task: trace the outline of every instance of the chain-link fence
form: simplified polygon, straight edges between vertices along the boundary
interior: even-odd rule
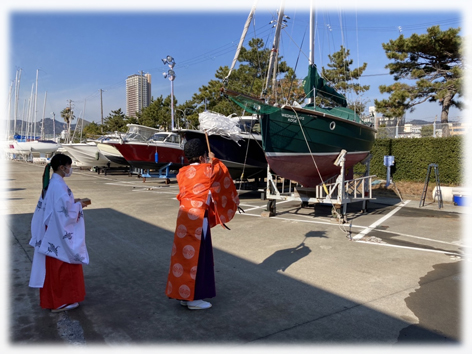
[[[469,124],[457,122],[452,122],[448,123],[441,123],[419,124],[405,123],[404,125],[392,126],[381,126],[377,128],[376,138],[380,139],[383,138],[391,139],[398,138],[410,138],[433,137],[447,137],[457,135],[463,135],[468,133],[469,128]]]

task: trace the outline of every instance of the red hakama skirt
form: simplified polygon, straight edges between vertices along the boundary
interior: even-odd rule
[[[55,309],[65,304],[70,304],[83,301],[85,297],[85,286],[82,265],[80,264],[71,264],[64,262],[52,257],[46,256],[46,274],[43,288],[40,288],[40,307],[47,309]]]

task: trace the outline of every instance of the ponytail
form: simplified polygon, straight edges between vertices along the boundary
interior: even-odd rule
[[[47,191],[50,179],[50,171],[51,165],[49,162],[45,167],[42,178],[42,198],[44,198],[46,194],[46,190]]]

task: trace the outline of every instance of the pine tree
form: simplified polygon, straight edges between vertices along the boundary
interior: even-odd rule
[[[396,82],[390,86],[384,85],[379,87],[381,93],[391,94],[389,98],[384,100],[375,100],[376,110],[386,117],[402,117],[408,109],[411,113],[416,106],[425,102],[437,102],[441,108],[441,123],[447,123],[450,107],[456,107],[462,110],[462,103],[455,99],[463,95],[462,81],[463,71],[462,48],[462,39],[458,34],[461,28],[451,28],[445,31],[441,31],[439,26],[434,26],[427,29],[427,33],[422,35],[414,34],[406,39],[402,34],[395,40],[391,40],[387,43],[382,44],[388,58],[394,62],[386,65]],[[443,136],[449,136],[447,124],[443,124]],[[406,83],[414,80],[413,84]]]
[[[328,56],[330,61],[326,66],[331,69],[322,68],[321,75],[337,92],[344,95],[348,101],[348,107],[360,115],[366,110],[366,102],[361,99],[361,94],[369,89],[370,85],[362,85],[354,80],[358,80],[366,69],[368,63],[363,63],[363,65],[354,69],[350,69],[353,63],[353,59],[349,59],[350,51],[341,45],[340,50]],[[317,98],[317,105],[328,107],[332,107],[333,103],[321,98]],[[350,99],[350,93],[356,95],[356,99]]]

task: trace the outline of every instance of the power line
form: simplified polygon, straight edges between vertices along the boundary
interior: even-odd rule
[[[199,55],[193,56],[187,60],[183,60],[178,63],[180,69],[185,69],[197,65],[210,59],[214,59],[232,52],[237,45],[238,40],[236,41],[232,41],[216,48],[205,52]],[[459,18],[452,18],[431,22],[425,22],[417,24],[407,25],[402,25],[401,27],[402,31],[410,31],[425,28],[434,25],[448,25],[459,24],[462,20]],[[342,31],[364,31],[387,32],[398,32],[400,26],[364,26],[360,27],[343,25]],[[260,39],[261,38],[272,31],[272,26],[269,24],[265,24],[256,30]],[[125,79],[121,79],[121,80],[105,88],[109,91],[121,87],[125,81]],[[95,89],[94,92],[84,98],[84,100],[91,99],[99,97],[99,94]],[[341,26],[328,24],[330,32],[341,30]],[[155,67],[144,71],[151,73],[162,69],[161,67]],[[391,75],[386,73],[384,74],[379,74],[363,75],[364,77],[371,76],[376,76]]]

